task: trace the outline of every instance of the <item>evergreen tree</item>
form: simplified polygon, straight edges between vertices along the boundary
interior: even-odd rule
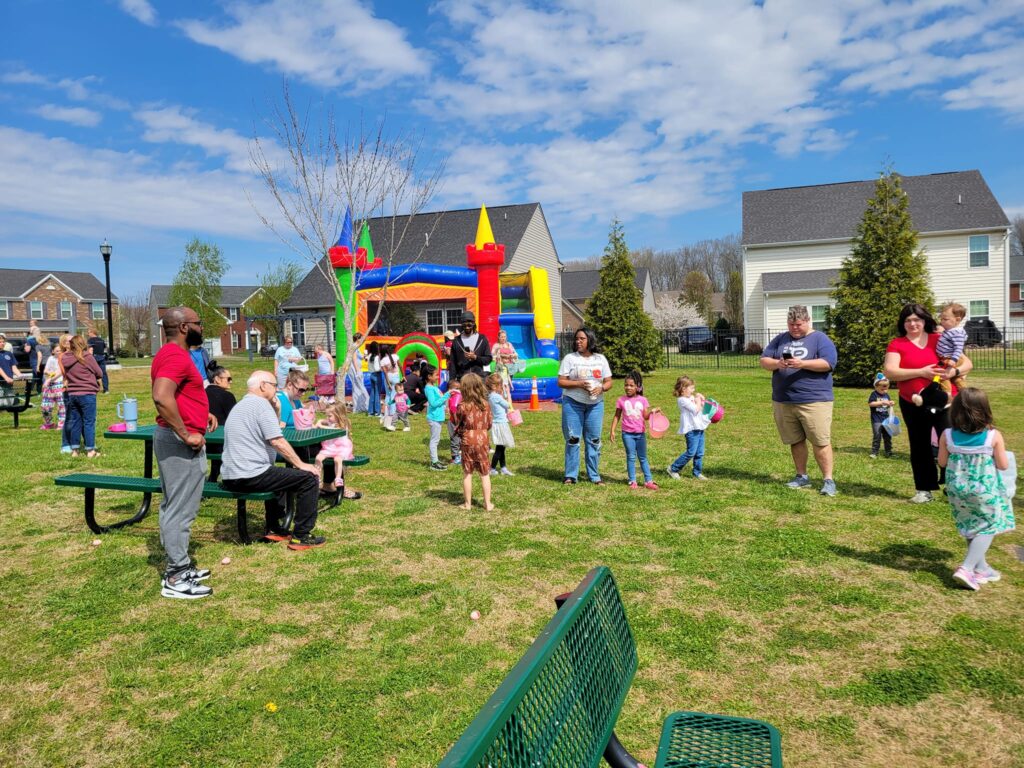
[[[907,302],[917,302],[931,309],[934,299],[928,281],[928,273],[924,252],[918,250],[918,239],[910,218],[908,197],[901,187],[900,177],[891,170],[881,174],[858,228],[850,255],[843,260],[838,283],[831,294],[836,306],[827,312],[827,330],[837,347],[838,357],[834,380],[842,386],[868,387],[882,365],[887,344],[893,336],[899,312]]]
[[[621,376],[633,370],[650,371],[656,367],[661,353],[661,341],[650,317],[644,311],[642,294],[635,284],[635,274],[621,223],[616,219],[611,226],[608,244],[605,249],[601,267],[599,287],[587,304],[585,314],[585,323],[596,333],[602,352],[608,360],[614,375]]]

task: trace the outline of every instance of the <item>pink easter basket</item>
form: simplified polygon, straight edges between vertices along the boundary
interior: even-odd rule
[[[664,437],[667,433],[670,427],[670,420],[665,414],[658,412],[650,415],[650,436],[654,439],[658,439]]]
[[[307,430],[312,428],[316,417],[316,411],[311,408],[299,408],[292,411],[294,427],[299,430]]]
[[[509,424],[512,426],[517,426],[522,425],[523,421],[523,417],[520,411],[515,409],[509,411],[507,416]]]

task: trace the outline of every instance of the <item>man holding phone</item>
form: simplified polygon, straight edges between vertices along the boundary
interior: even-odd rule
[[[808,454],[807,442],[811,442],[816,462],[823,475],[822,495],[836,496],[836,487],[833,477],[833,455],[830,432],[834,399],[832,373],[837,361],[837,351],[831,339],[824,333],[813,329],[807,306],[797,305],[789,308],[787,318],[788,331],[773,338],[760,357],[761,368],[772,372],[772,394],[774,418],[782,442],[790,447],[796,475],[787,485],[798,490],[811,485],[807,472]]]

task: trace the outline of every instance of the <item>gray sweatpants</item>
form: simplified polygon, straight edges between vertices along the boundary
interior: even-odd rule
[[[431,462],[436,464],[439,460],[438,455],[438,447],[440,442],[442,431],[442,422],[428,421],[429,429],[429,446]]]
[[[162,492],[159,514],[160,539],[167,556],[167,574],[172,575],[189,567],[191,563],[188,551],[191,527],[197,515],[202,496],[206,473],[206,448],[195,451],[184,443],[171,429],[157,426],[154,433],[154,453],[158,463]]]
[[[461,438],[456,431],[454,426],[451,421],[446,421],[450,443],[451,457],[453,461],[461,460]]]

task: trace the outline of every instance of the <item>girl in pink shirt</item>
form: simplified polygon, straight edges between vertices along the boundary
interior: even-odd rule
[[[610,439],[614,440],[617,425],[621,422],[622,438],[626,453],[628,481],[629,487],[633,489],[638,488],[634,464],[639,463],[645,479],[644,487],[653,491],[659,487],[653,480],[647,454],[647,438],[646,433],[647,421],[652,413],[659,412],[658,408],[651,408],[643,393],[642,378],[640,372],[634,371],[626,376],[624,384],[625,394],[616,400],[616,410],[610,427]]]

